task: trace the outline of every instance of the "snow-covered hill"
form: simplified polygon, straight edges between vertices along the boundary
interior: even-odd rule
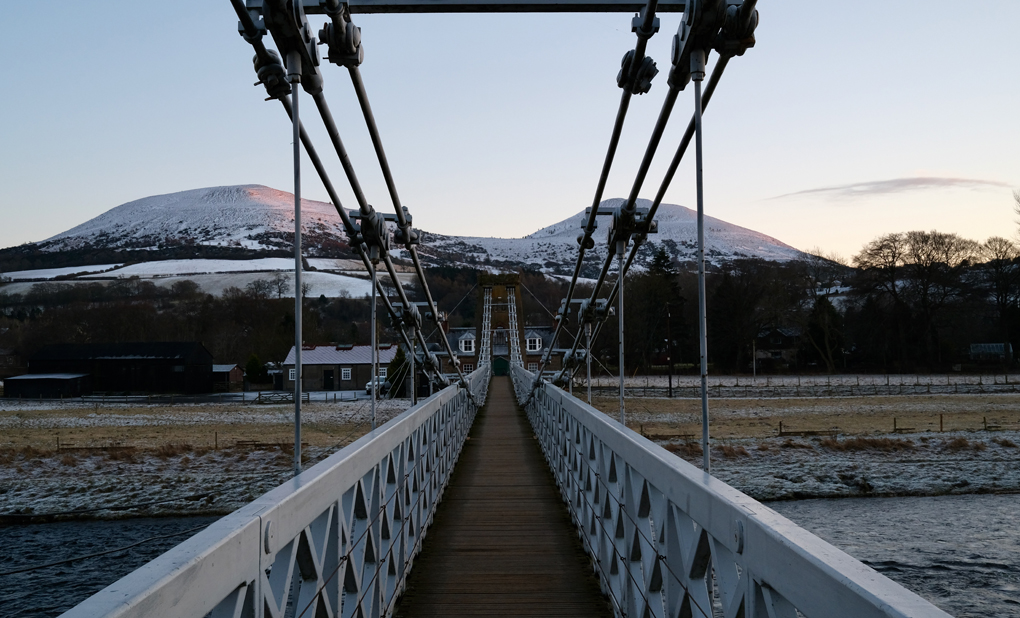
[[[582,211],[573,216],[522,238],[512,239],[444,236],[436,234],[427,234],[422,253],[434,262],[457,262],[497,267],[524,265],[555,274],[568,274],[572,269],[578,246],[576,241],[586,217]],[[806,258],[806,254],[769,236],[711,217],[705,216],[706,260],[716,264],[737,259],[754,258],[776,261],[788,261]],[[696,212],[680,205],[662,204],[656,214],[659,232],[649,237],[648,247],[639,254],[638,264],[648,263],[653,253],[652,248],[662,247],[681,263],[695,261],[697,244]],[[604,258],[607,250],[608,221],[600,216],[599,227],[595,233],[595,249],[589,253]],[[603,200],[602,207],[614,207],[622,204],[624,199]],[[638,200],[639,207],[650,207],[649,200]],[[598,269],[602,259],[594,259],[591,268]]]
[[[145,198],[127,203],[36,245],[41,252],[62,252],[85,249],[149,250],[148,259],[175,248],[200,246],[245,249],[253,253],[248,259],[292,250],[293,194],[258,185],[205,188]],[[421,255],[431,265],[459,265],[500,270],[528,267],[559,275],[571,273],[577,250],[576,240],[584,218],[583,212],[522,238],[461,237],[422,232]],[[747,257],[781,261],[801,259],[805,254],[771,237],[712,217],[706,217],[706,256],[714,264]],[[659,233],[651,236],[637,263],[639,267],[650,259],[654,248],[662,247],[681,263],[694,261],[696,250],[696,212],[681,206],[663,203],[658,211]],[[334,258],[351,257],[340,219],[332,204],[307,200],[303,202],[303,243],[308,257]],[[606,251],[607,220],[601,219],[588,271],[597,272]],[[612,207],[623,203],[620,198],[603,201],[603,206]],[[160,267],[151,264],[145,271],[155,275]],[[164,274],[175,274],[182,265],[176,264]],[[647,200],[639,200],[639,206],[649,207]],[[74,267],[62,269],[75,272]]]
[[[105,248],[158,250],[183,245],[200,245],[244,248],[257,250],[292,249],[293,223],[293,194],[258,185],[243,185],[206,188],[144,198],[118,206],[80,225],[39,243],[39,248],[44,251],[60,251],[101,247]],[[339,217],[331,204],[309,200],[302,200],[302,238],[312,253],[317,254],[321,248],[339,242],[346,246],[346,238]]]

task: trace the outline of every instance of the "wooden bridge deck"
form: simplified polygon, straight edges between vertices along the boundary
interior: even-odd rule
[[[398,617],[437,616],[563,616],[608,617],[612,614],[604,598],[527,419],[517,405],[509,377],[493,377],[486,406],[480,410],[430,530],[409,577],[407,589],[395,612]]]

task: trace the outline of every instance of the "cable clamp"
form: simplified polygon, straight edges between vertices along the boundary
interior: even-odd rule
[[[364,52],[361,42],[361,29],[353,24],[348,3],[341,4],[336,0],[326,0],[324,9],[330,19],[319,32],[319,45],[326,45],[328,49],[327,58],[332,63],[350,68],[360,66],[364,59]]]
[[[652,79],[659,73],[655,63],[650,57],[646,56],[635,66],[635,50],[628,50],[621,62],[621,69],[617,77],[618,86],[633,95],[645,94],[650,90]]]
[[[638,37],[646,40],[651,38],[654,34],[658,32],[660,28],[660,21],[658,17],[654,17],[650,30],[646,31],[641,28],[645,18],[644,16],[648,6],[642,7],[641,11],[632,18],[632,30]]]
[[[267,56],[263,62],[257,54],[252,61],[259,80],[255,85],[264,84],[270,99],[282,99],[291,93],[291,87],[287,79],[287,72],[278,53],[274,50],[267,49]]]

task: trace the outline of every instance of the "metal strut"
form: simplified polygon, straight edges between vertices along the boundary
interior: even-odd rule
[[[301,227],[300,138],[300,125],[298,99],[301,65],[301,57],[296,53],[290,53],[288,57],[288,80],[292,85],[292,110],[294,189],[294,226],[295,296],[295,346],[294,423],[295,434],[294,449],[294,475],[300,474],[302,465],[301,456],[301,400],[303,381],[302,349],[303,343],[302,321],[303,311],[302,286]]]
[[[744,0],[738,5],[729,0],[703,0],[690,3],[679,32],[674,38],[673,63],[669,80],[670,90],[683,89],[690,80],[690,52],[699,45],[710,47],[721,53],[703,95],[702,110],[706,107],[730,59],[735,55],[741,55],[756,42],[753,35],[758,19],[755,7],[756,0]],[[695,119],[693,115],[646,216],[650,220],[654,218],[658,208],[695,133]],[[641,168],[650,162],[664,126],[664,115],[661,111]],[[626,262],[624,272],[628,271],[646,237],[635,234],[634,243]],[[608,255],[591,297],[595,299],[611,266],[612,257]],[[614,303],[621,283],[618,279],[608,297],[610,304]],[[580,343],[579,332],[568,353],[575,353]],[[596,323],[592,339],[596,339],[601,331],[602,323]],[[636,181],[631,194],[635,196],[641,184]],[[578,255],[578,271],[583,255]],[[644,180],[640,170],[638,180]],[[663,112],[670,106],[664,103]]]
[[[282,51],[298,53],[303,61],[300,72],[302,85],[315,101],[359,204],[361,218],[369,219],[369,227],[382,233],[370,236],[369,240],[376,240],[379,235],[388,235],[384,223],[379,226],[374,212],[368,204],[343,145],[322,94],[322,79],[318,69],[319,62],[316,45],[305,15],[305,9],[312,13],[329,12],[318,8],[326,7],[339,14],[349,9],[335,0],[329,0],[319,3],[286,2],[282,0],[249,0],[246,7],[244,0],[230,0],[239,18],[239,31],[256,51],[255,63],[261,85],[265,85],[270,98],[278,98],[293,118],[292,108],[285,97],[291,90],[278,55],[263,44],[261,36],[271,33]],[[369,244],[357,236],[361,226],[354,223],[340,204],[321,162],[314,155],[314,147],[301,127],[300,138],[341,217],[352,246],[359,254],[368,270],[372,269],[368,254]],[[359,64],[361,60],[360,30],[349,24],[349,16],[340,39]],[[410,227],[410,217],[405,208],[398,208],[398,242],[417,243],[417,235]],[[382,259],[397,291],[405,311],[412,306],[401,285],[388,254],[382,250]],[[440,315],[435,306],[414,247],[409,246],[417,273],[431,308],[429,315],[435,319]],[[367,116],[373,124],[370,128],[378,153],[382,153],[381,144],[369,107]],[[421,329],[413,329],[412,336],[419,340],[424,349],[428,344]],[[400,315],[383,294],[384,304],[396,322]],[[437,362],[428,366],[443,383],[447,383],[440,373]],[[409,350],[414,347],[401,328],[400,335]],[[392,189],[392,177],[382,154],[384,170]],[[359,96],[363,97],[363,108],[368,106],[362,83]],[[454,359],[449,344],[444,337],[443,342]],[[456,365],[462,384],[466,378]],[[378,279],[374,288],[381,292]]]

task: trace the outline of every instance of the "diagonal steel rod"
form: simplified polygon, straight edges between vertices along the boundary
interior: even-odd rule
[[[655,199],[649,209],[648,219],[653,218],[669,187],[695,133],[695,120],[693,115],[661,184]],[[716,64],[705,88],[702,98],[702,112],[707,107],[731,57],[725,55],[720,57]],[[625,272],[629,270],[644,240],[636,239],[625,266]],[[619,279],[607,296],[609,305],[614,304],[619,285]],[[601,331],[602,322],[595,324],[595,329],[591,339],[596,341]],[[579,335],[575,338],[570,351],[575,353],[581,341]],[[591,298],[592,303],[597,297],[597,291],[593,291]]]
[[[371,209],[342,140],[330,110],[323,94],[320,92],[312,96],[315,102],[328,134],[354,193],[361,212],[367,215]],[[395,271],[391,260],[388,255],[383,258],[393,284],[406,308],[410,308],[410,304]],[[455,355],[444,333],[441,339],[452,361]],[[438,313],[431,299],[431,295],[427,293],[427,298],[430,302],[430,307],[433,311],[433,315],[438,323]],[[453,366],[461,380],[467,380],[458,365]],[[424,272],[418,267],[419,271],[423,279]],[[423,339],[423,349],[425,344]]]
[[[295,335],[294,428],[295,437],[294,450],[294,471],[296,475],[301,473],[301,402],[303,375],[302,355],[303,337],[302,267],[301,250],[301,184],[300,173],[301,143],[300,138],[301,126],[299,112],[300,57],[296,53],[288,56],[288,76],[291,82],[292,110],[293,161],[294,177],[294,248]]]

